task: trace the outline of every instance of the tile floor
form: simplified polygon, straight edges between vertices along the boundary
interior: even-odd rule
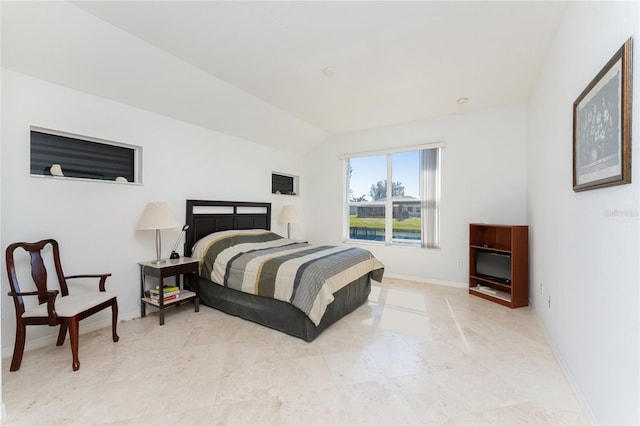
[[[112,343],[109,328],[80,336],[80,371],[73,373],[68,342],[62,347],[52,346],[26,352],[19,372],[9,373],[10,358],[2,359],[3,397],[7,413],[5,424],[90,425],[272,424],[277,425],[394,424],[588,424],[547,343],[532,311],[527,308],[512,310],[467,294],[465,290],[385,278],[383,285],[375,284],[368,304],[337,322],[311,344],[203,306],[196,314],[190,304],[168,310],[165,326],[159,327],[157,314],[119,324],[120,342]]]

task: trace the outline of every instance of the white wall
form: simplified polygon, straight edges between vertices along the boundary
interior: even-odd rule
[[[79,2],[61,1],[0,1],[3,19],[1,23],[2,67],[37,78],[175,118],[182,121],[220,131],[228,135],[258,142],[280,149],[301,153],[305,148],[326,138],[325,132],[193,65],[91,14],[78,6]]]
[[[601,424],[639,424],[639,311],[639,195],[638,114],[640,86],[639,2],[575,2],[570,4],[564,21],[559,30],[530,102],[528,160],[528,214],[531,227],[531,297],[552,346],[591,412],[594,422]],[[578,193],[572,192],[572,103],[629,36],[634,36],[633,103],[633,184]],[[609,212],[617,210],[624,216],[613,216]],[[544,294],[540,294],[540,283]]]
[[[6,409],[3,398],[2,387],[1,385],[0,387],[0,422],[4,422],[6,418]],[[0,67],[0,100],[2,97],[2,86],[1,82],[2,74],[2,70]],[[0,150],[0,177],[2,174],[1,148]],[[0,198],[0,224],[2,223],[1,196]],[[0,22],[2,22],[2,9],[0,6]],[[0,101],[0,117],[2,117],[2,104]],[[2,230],[0,225],[0,241],[2,240]],[[0,369],[0,385],[2,382],[2,372]],[[4,312],[0,305],[0,315],[1,317],[3,312]],[[2,337],[1,325],[0,327],[0,344],[1,342],[1,335]],[[0,261],[0,266],[5,264]],[[4,271],[0,270],[0,274]],[[0,190],[1,193],[1,187]]]
[[[342,174],[342,162],[338,158],[338,154],[368,151],[376,149],[408,146],[437,141],[446,141],[442,156],[441,249],[423,249],[366,245],[386,265],[386,274],[439,283],[466,286],[468,270],[468,226],[470,222],[526,224],[526,123],[527,109],[524,103],[512,105],[475,112],[348,134],[331,138],[306,156],[305,165],[308,192],[313,194],[313,198],[305,198],[307,239],[318,243],[341,244],[343,187]]]
[[[45,238],[56,238],[61,246],[63,266],[66,274],[112,272],[107,288],[117,292],[121,319],[139,316],[139,275],[137,262],[155,258],[155,232],[135,232],[135,226],[147,201],[167,200],[179,222],[185,221],[185,199],[268,201],[273,203],[273,230],[284,235],[287,229],[276,221],[282,204],[294,203],[304,215],[301,197],[271,196],[271,172],[275,170],[301,176],[301,194],[305,192],[301,157],[138,109],[32,78],[12,71],[2,70],[1,218],[1,248],[15,241],[35,241]],[[143,185],[30,177],[29,130],[31,125],[74,133],[143,147]],[[15,329],[14,310],[10,297],[1,297],[3,355],[7,355],[13,344]],[[163,231],[163,256],[168,256],[178,234],[178,229]],[[28,345],[35,337],[52,336],[56,329],[45,327],[31,327],[28,331]],[[109,319],[107,313],[83,321],[81,331]],[[6,280],[2,278],[2,294],[9,292]],[[303,234],[305,224],[297,224],[296,232]],[[3,263],[2,273],[7,274]]]

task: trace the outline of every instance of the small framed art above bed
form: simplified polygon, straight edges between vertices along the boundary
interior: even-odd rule
[[[308,244],[286,239],[270,231],[271,219],[271,204],[265,203],[194,200],[187,200],[186,217],[188,227],[185,245],[185,255],[200,259],[200,300],[203,304],[303,339],[310,342],[328,327],[366,302],[371,289],[371,280],[381,281],[385,266],[368,251],[360,248]]]

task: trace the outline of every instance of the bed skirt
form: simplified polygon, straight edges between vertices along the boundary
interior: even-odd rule
[[[286,302],[242,292],[216,284],[201,277],[200,282],[200,299],[201,303],[225,312],[283,332],[302,339],[308,342],[312,341],[329,326],[365,303],[371,290],[371,278],[381,278],[383,270],[376,270],[361,277],[345,286],[334,294],[334,301],[328,305],[324,315],[317,327],[301,310]]]

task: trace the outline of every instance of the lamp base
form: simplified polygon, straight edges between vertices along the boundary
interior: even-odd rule
[[[170,255],[170,259],[176,259],[180,258],[180,256],[177,252],[173,251],[172,251]]]

